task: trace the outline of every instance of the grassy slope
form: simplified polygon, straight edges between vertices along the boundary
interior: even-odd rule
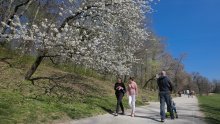
[[[56,76],[69,75],[64,78],[55,80],[56,81],[41,80],[35,81],[33,85],[30,81],[26,81],[23,79],[25,73],[28,69],[33,61],[33,58],[29,57],[22,57],[8,51],[4,49],[0,48],[0,58],[6,57],[10,57],[13,59],[7,60],[13,65],[10,67],[5,62],[0,62],[0,123],[50,123],[55,121],[53,120],[61,120],[74,119],[86,117],[113,111],[115,107],[116,100],[114,94],[113,86],[114,84],[108,81],[99,80],[98,74],[89,70],[86,76],[79,75],[82,71],[82,69],[78,68],[74,71],[69,65],[68,67],[64,66],[54,67],[46,62],[42,63],[38,69],[34,77],[41,76]],[[140,96],[137,103],[142,106],[142,104]],[[125,97],[124,102],[127,108],[127,100]],[[145,93],[141,93],[141,97]],[[153,100],[156,97],[152,97]]]
[[[212,94],[214,95],[205,96],[201,96],[200,95],[199,100],[200,105],[202,112],[203,110],[206,116],[206,119],[208,123],[209,124],[219,124],[220,122],[220,94]]]

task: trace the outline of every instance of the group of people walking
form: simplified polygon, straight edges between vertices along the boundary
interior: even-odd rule
[[[117,83],[115,83],[114,90],[115,88],[115,93],[117,100],[116,110],[116,114],[114,115],[118,116],[119,108],[120,106],[121,108],[123,116],[125,113],[124,114],[124,109],[122,101],[122,99],[126,92],[127,92],[129,101],[129,105],[132,109],[131,116],[134,117],[135,113],[135,106],[136,96],[138,92],[138,88],[136,82],[135,83],[134,78],[130,77],[127,88],[125,86],[123,82],[122,84],[122,79],[120,78],[119,77]]]
[[[130,77],[126,87],[124,83],[122,83],[122,78],[118,78],[118,80],[115,84],[114,89],[115,89],[115,93],[117,100],[116,111],[115,116],[118,116],[119,108],[121,107],[122,112],[123,116],[125,113],[122,101],[124,95],[127,93],[128,97],[129,106],[131,107],[131,117],[134,117],[135,115],[135,105],[136,97],[138,94],[138,87],[133,77]],[[166,117],[165,108],[165,102],[167,105],[167,111],[169,111],[171,120],[172,119],[174,119],[173,107],[172,103],[172,99],[170,95],[171,91],[172,93],[173,88],[172,84],[170,80],[166,75],[166,73],[167,72],[163,71],[160,73],[160,77],[157,79],[157,83],[159,88],[159,90],[160,108],[161,122],[165,122],[164,121]]]

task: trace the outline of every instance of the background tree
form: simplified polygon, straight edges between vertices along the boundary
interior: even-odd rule
[[[203,95],[204,94],[208,95],[211,91],[211,87],[210,82],[207,78],[201,75],[197,72],[193,72],[195,73],[192,73],[192,79],[194,80],[192,80],[195,85],[196,83],[197,89],[198,90],[196,90],[198,94]]]

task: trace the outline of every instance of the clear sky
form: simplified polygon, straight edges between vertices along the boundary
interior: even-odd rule
[[[187,57],[183,62],[185,66],[187,72],[191,73],[192,72],[198,72],[204,76],[209,78],[210,80],[215,79],[220,79],[220,0],[161,0],[158,4],[153,6],[154,11],[155,11],[152,15],[152,27],[155,33],[160,36],[166,38],[167,49],[174,57],[178,57],[182,53],[187,53]]]

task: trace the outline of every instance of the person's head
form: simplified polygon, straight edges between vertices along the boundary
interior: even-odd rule
[[[160,76],[166,76],[166,72],[165,71],[161,71]]]
[[[122,83],[122,80],[119,76],[117,80],[118,80],[118,83]]]
[[[130,77],[129,79],[130,81],[134,81],[134,77]]]

